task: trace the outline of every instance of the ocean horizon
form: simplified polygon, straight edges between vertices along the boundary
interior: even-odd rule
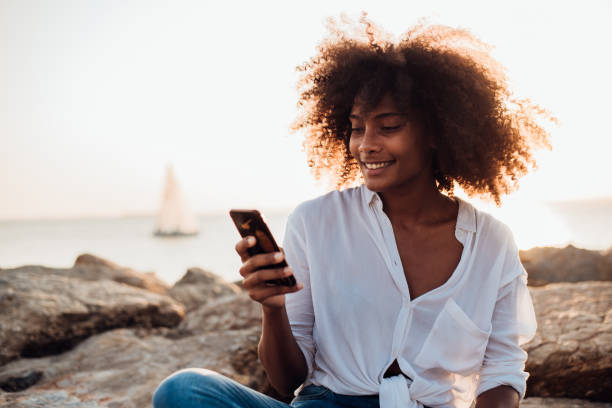
[[[156,220],[154,215],[126,215],[112,218],[96,217],[69,219],[0,220],[0,268],[7,269],[27,265],[41,265],[57,268],[70,268],[79,254],[89,253],[141,272],[153,272],[165,282],[171,284],[181,278],[189,267],[199,267],[217,274],[230,282],[241,278],[238,272],[240,261],[233,248],[240,237],[228,215],[224,213],[197,216],[200,232],[197,236],[161,238],[153,236]],[[489,212],[508,224],[513,231],[520,250],[538,246],[550,246],[563,247],[570,244],[582,248],[594,250],[606,250],[612,247],[612,198],[559,202],[542,202],[535,206],[510,208],[505,212],[494,209]],[[278,242],[282,243],[286,221],[290,210],[265,213],[265,219]]]

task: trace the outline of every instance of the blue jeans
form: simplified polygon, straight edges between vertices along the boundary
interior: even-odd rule
[[[304,387],[298,396],[288,405],[242,385],[235,381],[210,370],[202,369],[186,369],[177,372],[165,379],[158,387],[153,396],[153,408],[280,408],[311,408],[315,407],[328,408],[379,408],[378,395],[360,396],[353,396],[337,394],[322,386],[311,385]]]

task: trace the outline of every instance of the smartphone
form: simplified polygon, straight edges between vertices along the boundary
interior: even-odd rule
[[[274,238],[258,210],[246,210],[232,209],[229,213],[237,229],[242,237],[253,236],[256,238],[256,244],[246,250],[252,256],[263,253],[278,252],[280,250]],[[291,274],[290,276],[278,279],[270,280],[266,281],[266,283],[277,285],[292,286],[296,285],[296,278]],[[286,267],[287,263],[284,260],[279,263],[265,267],[270,269]]]

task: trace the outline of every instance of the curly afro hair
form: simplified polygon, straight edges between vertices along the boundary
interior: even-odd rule
[[[501,196],[515,190],[519,178],[535,165],[533,150],[544,147],[550,148],[549,133],[541,126],[542,120],[555,122],[555,118],[546,111],[528,100],[514,98],[509,90],[503,67],[489,56],[490,47],[465,30],[437,25],[417,24],[396,41],[370,21],[364,13],[358,24],[345,20],[342,28],[335,20],[329,19],[330,35],[319,45],[318,54],[298,68],[301,77],[298,83],[300,115],[293,125],[293,131],[305,130],[304,146],[310,166],[317,180],[324,175],[330,176],[337,189],[363,182],[359,166],[348,150],[351,133],[349,114],[357,97],[366,110],[374,108],[386,94],[391,94],[399,109],[411,116],[420,118],[434,146],[434,176],[439,190],[452,196],[454,186],[458,186],[469,195],[492,199],[499,205]]]

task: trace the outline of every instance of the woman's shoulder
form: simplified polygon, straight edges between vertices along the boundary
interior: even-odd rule
[[[463,217],[459,216],[459,221],[466,225],[471,226],[471,230],[476,233],[477,237],[495,243],[505,245],[509,242],[515,242],[511,228],[505,223],[490,213],[473,205],[468,201],[459,199],[463,214]]]
[[[474,229],[477,233],[488,232],[504,235],[511,234],[511,229],[507,224],[487,211],[479,208],[467,200],[461,199],[457,199],[460,201],[460,205],[464,208],[464,212],[468,213],[473,220]]]
[[[511,228],[506,224],[495,216],[484,210],[480,209],[469,203],[464,201],[463,204],[466,209],[473,212],[475,225],[474,250],[473,255],[479,259],[487,267],[483,270],[488,274],[497,269],[500,273],[499,278],[501,287],[513,279],[518,275],[524,275],[525,271],[520,262],[519,252]],[[488,266],[498,264],[501,268],[493,268]]]

